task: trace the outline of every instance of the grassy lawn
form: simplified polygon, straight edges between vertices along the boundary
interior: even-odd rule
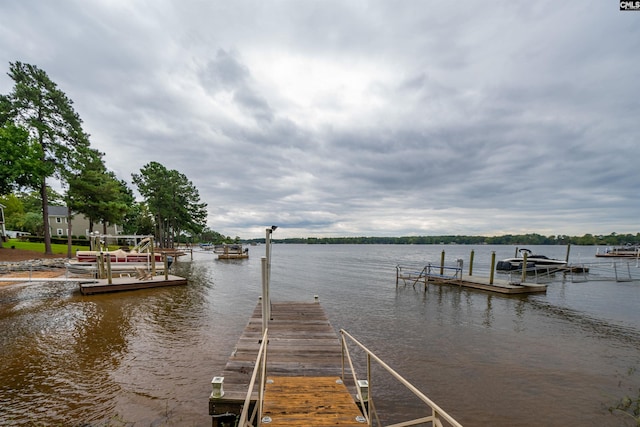
[[[44,252],[44,243],[39,243],[22,241],[18,239],[10,239],[2,244],[6,248],[10,248],[14,245],[16,249],[27,250],[39,252]],[[67,244],[52,244],[52,250],[53,254],[58,254],[66,256],[67,252]],[[76,250],[89,250],[89,246],[72,245],[72,254],[75,254]]]

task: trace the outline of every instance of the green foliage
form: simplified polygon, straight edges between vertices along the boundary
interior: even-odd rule
[[[24,224],[25,211],[24,210],[24,205],[20,199],[13,194],[9,194],[3,197],[0,197],[0,204],[4,205],[5,225],[5,229],[21,231]]]
[[[336,237],[318,238],[314,237],[302,238],[274,239],[275,242],[286,243],[321,244],[474,244],[511,245],[598,245],[621,246],[627,244],[640,244],[640,232],[635,235],[611,233],[610,235],[593,236],[589,234],[582,237],[574,237],[562,235],[545,237],[537,234],[492,236],[465,236],[455,235],[433,236],[378,237]],[[253,242],[264,242],[265,238],[246,240]]]
[[[205,226],[207,216],[206,203],[201,203],[197,189],[184,175],[174,170],[169,170],[159,163],[155,162],[150,162],[141,169],[140,174],[132,174],[133,182],[137,185],[139,193],[144,197],[149,210],[153,217],[155,226],[155,234],[162,247],[171,247],[177,236],[185,232],[193,236],[201,233]]]
[[[205,227],[203,231],[197,237],[197,241],[202,242],[217,244],[230,243],[238,243],[233,241],[228,237],[226,237],[220,233],[217,232],[207,227]]]
[[[29,140],[29,134],[26,130],[16,126],[13,123],[9,122],[0,128],[0,196],[22,188],[38,188],[40,182],[40,178],[45,172],[41,166],[40,157],[38,146]]]
[[[40,213],[30,212],[25,215],[23,228],[22,230],[30,233],[34,235],[38,235],[42,236],[44,233],[44,226],[42,220],[42,216]]]
[[[133,202],[125,216],[125,219],[123,224],[124,230],[124,234],[131,234],[150,235],[154,234],[154,223],[153,216],[150,212],[147,203],[141,203]]]
[[[133,199],[132,193],[122,182],[118,180],[112,172],[107,171],[102,159],[102,153],[91,149],[87,149],[82,151],[82,156],[75,157],[75,166],[77,172],[68,174],[67,179],[69,186],[66,199],[67,204],[74,213],[81,213],[90,220],[90,231],[93,231],[93,223],[102,222],[105,226],[109,223],[114,224],[122,223]]]

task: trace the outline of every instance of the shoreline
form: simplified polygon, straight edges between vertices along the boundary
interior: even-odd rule
[[[29,277],[40,278],[54,278],[64,276],[66,271],[65,267],[66,257],[63,257],[58,254],[50,255],[40,254],[36,252],[16,249],[0,248],[0,285],[1,287],[17,284],[23,284],[29,281],[21,282],[2,282],[2,276],[8,276],[28,279]]]

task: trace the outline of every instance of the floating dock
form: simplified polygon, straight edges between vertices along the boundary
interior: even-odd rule
[[[80,283],[80,292],[85,295],[103,293],[145,289],[159,287],[187,285],[187,279],[182,277],[171,275],[158,275],[151,276],[141,279],[134,276],[130,277],[126,276],[109,279],[94,279],[88,283]]]
[[[399,266],[396,269],[396,288],[401,281],[405,285],[410,284],[414,286],[419,283],[424,285],[425,291],[429,283],[441,285],[445,284],[505,294],[521,294],[546,292],[547,284],[527,283],[516,283],[504,279],[465,275],[458,268],[452,267],[445,267],[443,273],[438,273],[440,267],[435,267],[433,272],[425,267],[425,269],[419,271],[416,269],[408,270]]]
[[[249,252],[248,248],[243,248],[242,244],[223,244],[219,245],[214,245],[214,253],[218,254],[218,259],[224,260],[235,259],[245,259],[249,257]]]
[[[362,415],[347,387],[342,381],[342,351],[340,341],[320,303],[285,302],[271,304],[271,317],[269,321],[267,370],[268,376],[264,398],[263,416],[268,417],[270,426],[363,426],[362,421],[356,419]],[[222,373],[224,393],[221,397],[209,399],[209,412],[214,427],[225,425],[241,413],[262,339],[262,306],[258,303]],[[250,404],[254,405],[258,397],[257,391],[253,390]]]

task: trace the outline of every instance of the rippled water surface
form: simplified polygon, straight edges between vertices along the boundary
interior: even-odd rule
[[[623,418],[611,415],[607,408],[640,387],[640,282],[593,281],[577,283],[564,276],[555,277],[545,294],[511,297],[450,286],[395,286],[395,265],[438,263],[443,249],[449,262],[461,257],[467,266],[471,249],[475,252],[474,275],[487,275],[492,251],[498,260],[514,255],[513,246],[273,245],[271,298],[278,301],[312,301],[317,294],[336,331],[343,327],[466,426],[574,426],[625,426]],[[83,297],[74,284],[46,283],[0,286],[0,425],[209,426],[208,405],[211,377],[220,374],[261,293],[260,259],[265,246],[252,247],[250,260],[218,261],[208,252],[180,258],[173,273],[188,277],[190,285]],[[389,378],[379,377],[376,390],[379,408],[386,412],[385,420],[400,421],[412,414],[419,415],[422,407]],[[571,247],[571,262],[596,262],[594,247]],[[566,247],[536,247],[536,252],[564,259]]]

